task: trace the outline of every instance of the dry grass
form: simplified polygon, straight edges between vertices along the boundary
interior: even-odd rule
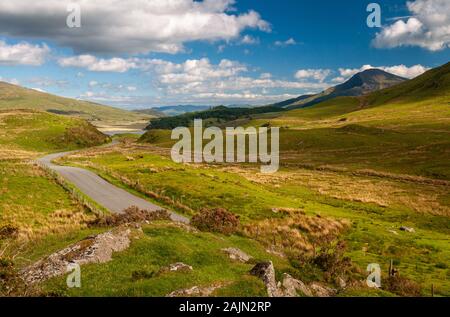
[[[268,219],[243,226],[242,231],[244,235],[260,241],[270,250],[283,253],[291,257],[306,257],[315,255],[317,248],[334,240],[345,230],[349,227],[350,223],[346,220],[337,220],[318,216],[310,216],[306,215],[299,210],[291,209],[275,209],[274,212],[281,213],[285,216],[281,219]]]
[[[301,186],[306,187],[321,194],[334,198],[357,202],[368,203],[372,203],[382,207],[389,207],[404,206],[418,212],[444,216],[450,216],[450,206],[442,201],[441,197],[449,197],[449,187],[445,184],[430,184],[426,182],[417,182],[372,175],[369,173],[366,175],[356,175],[342,171],[338,171],[302,169],[287,169],[272,175],[260,174],[256,170],[234,166],[223,169],[232,172],[237,173],[256,183],[272,186],[276,188],[286,185]]]

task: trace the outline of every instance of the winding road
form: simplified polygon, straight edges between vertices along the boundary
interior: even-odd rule
[[[99,204],[114,213],[121,213],[130,206],[136,206],[143,210],[154,211],[165,209],[157,205],[153,204],[114,185],[108,182],[94,173],[85,169],[75,167],[55,165],[52,161],[54,160],[76,152],[74,151],[51,154],[36,160],[41,164],[56,172],[69,182],[76,186],[79,190]],[[189,223],[189,219],[173,212],[169,211],[172,220],[178,222]]]

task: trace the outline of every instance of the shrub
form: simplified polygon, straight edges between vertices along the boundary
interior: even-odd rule
[[[413,281],[409,279],[400,276],[400,275],[396,275],[388,278],[385,283],[384,288],[387,290],[400,296],[412,297],[416,297],[421,296],[421,289],[420,285]]]
[[[170,220],[170,214],[165,210],[152,211],[142,210],[135,206],[133,206],[126,209],[123,213],[117,214],[105,215],[97,217],[94,221],[89,222],[89,226],[103,227],[107,227],[118,226],[123,224],[134,223],[140,223],[149,222],[157,220]]]
[[[16,239],[19,233],[19,229],[16,227],[12,225],[5,225],[1,227],[0,228],[0,240],[3,239]]]
[[[353,266],[350,258],[345,256],[344,256],[346,249],[346,245],[345,241],[338,241],[337,243],[333,243],[322,247],[315,257],[312,259],[312,263],[317,266],[324,271],[324,276],[327,281],[331,282],[339,276],[345,276],[352,271]]]
[[[238,216],[222,208],[208,209],[204,208],[198,214],[194,215],[191,220],[191,224],[195,227],[201,231],[204,231],[220,233],[227,235],[230,235],[236,232],[239,227],[240,223]]]

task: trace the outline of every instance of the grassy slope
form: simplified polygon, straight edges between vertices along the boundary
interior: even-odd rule
[[[439,68],[430,71],[415,79],[387,89],[379,91],[363,97],[343,97],[334,99],[309,108],[293,110],[274,118],[261,118],[248,122],[248,126],[269,124],[273,126],[285,127],[281,136],[281,149],[290,154],[284,156],[284,162],[320,165],[326,164],[355,169],[372,169],[385,172],[403,173],[450,180],[450,174],[450,110],[449,106],[450,94],[450,63]]]
[[[0,111],[0,227],[7,224],[13,225],[19,228],[21,238],[28,238],[77,230],[84,226],[79,224],[87,217],[83,208],[74,201],[65,190],[38,167],[30,164],[31,159],[49,152],[64,151],[101,144],[109,140],[88,123],[81,119],[65,117],[42,112],[9,110],[11,111]]]
[[[112,122],[135,121],[150,118],[150,116],[120,109],[84,101],[60,97],[30,89],[28,89],[2,82],[0,82],[0,110],[9,109],[30,109],[43,111],[54,110],[71,113],[76,116],[81,117],[90,121],[114,121]]]
[[[212,295],[231,296],[266,296],[265,286],[260,280],[249,275],[248,271],[252,268],[252,264],[243,264],[230,260],[220,249],[231,247],[238,247],[256,259],[273,261],[280,274],[289,268],[287,261],[281,258],[267,254],[262,246],[254,241],[236,236],[229,237],[207,233],[189,233],[183,229],[164,223],[155,223],[144,227],[140,239],[133,242],[131,248],[114,256],[113,261],[102,265],[95,264],[82,267],[82,288],[69,290],[65,285],[65,278],[58,278],[48,282],[46,288],[54,292],[57,291],[70,296],[164,296],[173,291],[194,286],[209,286],[217,282],[225,286],[217,291]],[[132,279],[133,273],[140,272],[148,273],[157,272],[162,268],[176,262],[182,262],[194,267],[192,272],[165,273],[158,276],[139,279]]]
[[[441,295],[450,295],[450,285],[447,278],[448,268],[437,268],[450,260],[450,250],[447,242],[450,225],[448,215],[449,209],[448,204],[437,200],[422,201],[428,197],[439,197],[446,195],[446,191],[429,186],[392,180],[388,181],[374,177],[359,177],[336,173],[317,172],[295,168],[284,170],[275,177],[263,177],[254,170],[234,168],[224,170],[211,166],[196,166],[175,164],[168,159],[141,149],[131,150],[127,148],[122,151],[112,150],[99,155],[88,154],[84,157],[68,158],[71,164],[90,167],[111,180],[111,175],[137,181],[148,191],[157,192],[160,198],[168,197],[178,204],[184,205],[196,210],[202,207],[224,207],[240,215],[244,223],[257,223],[261,220],[280,217],[271,210],[282,207],[299,208],[311,215],[319,215],[351,220],[353,225],[346,238],[350,245],[349,254],[355,262],[363,269],[371,262],[380,263],[385,271],[390,259],[394,259],[403,276],[410,277],[421,283],[426,295],[433,282]],[[398,228],[404,225],[414,227],[417,234],[401,233]],[[432,215],[434,211],[440,209],[443,215]],[[395,230],[398,234],[393,234],[389,230]],[[427,209],[428,204],[434,208]],[[330,189],[330,180],[333,184]]]
[[[47,152],[69,150],[97,145],[104,143],[109,139],[84,120],[41,112],[26,110],[6,110],[0,112],[0,145],[8,147],[37,152]]]

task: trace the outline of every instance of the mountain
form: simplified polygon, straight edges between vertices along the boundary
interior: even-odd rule
[[[101,105],[96,103],[61,97],[3,82],[0,82],[0,110],[29,109],[49,112],[62,115],[66,115],[80,117],[92,122],[99,121],[117,121],[126,122],[137,121],[150,118],[150,116],[136,113],[108,106]]]
[[[275,106],[292,109],[307,107],[338,97],[347,96],[361,96],[372,92],[391,87],[406,81],[406,79],[379,69],[370,69],[359,73],[350,78],[349,80],[342,84],[330,88],[316,95],[308,95],[302,96],[276,104]]]
[[[167,116],[166,114],[160,111],[156,110],[156,108],[149,108],[147,109],[140,109],[132,110],[133,112],[143,114],[149,115],[156,118],[159,118]]]

